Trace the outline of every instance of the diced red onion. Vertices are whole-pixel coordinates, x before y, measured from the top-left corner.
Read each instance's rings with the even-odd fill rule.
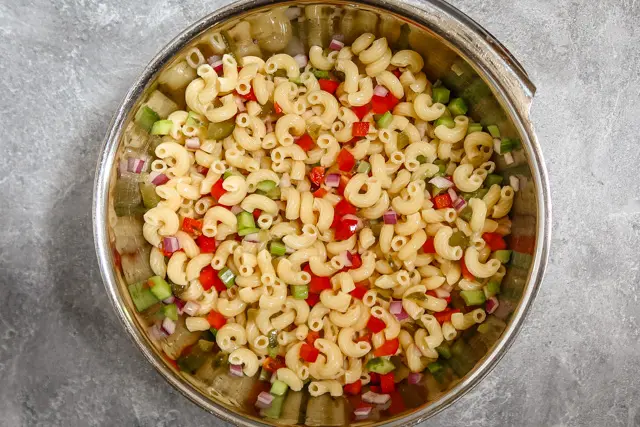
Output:
[[[290,7],[285,11],[285,15],[289,20],[293,20],[298,18],[301,14],[301,9],[298,7]]]
[[[386,97],[389,92],[389,90],[385,87],[381,85],[377,85],[374,89],[374,95],[382,97]]]
[[[244,238],[245,241],[256,243],[260,243],[259,233],[252,233],[247,235]]]
[[[214,67],[214,63],[215,65],[219,61],[221,66],[222,64],[222,57],[219,55],[213,55],[207,59],[207,62],[210,66]]]
[[[243,101],[241,98],[236,96],[235,98],[235,102],[239,112],[243,112],[247,110],[246,109]]]
[[[345,268],[346,267],[350,267],[354,264],[352,262],[353,258],[352,254],[350,252],[346,251],[340,254],[340,255],[343,260]]]
[[[325,184],[329,187],[335,188],[339,187],[340,181],[340,176],[339,174],[331,173],[333,174],[328,174],[325,179]]]
[[[499,306],[499,302],[497,298],[493,296],[486,301],[486,311],[489,315],[490,314],[494,313]]]
[[[128,171],[138,174],[139,174],[143,171],[145,167],[145,163],[146,163],[144,159],[136,158],[129,158],[128,161]]]
[[[345,219],[357,221],[356,230],[356,231],[360,231],[364,226],[362,219],[355,215],[351,214],[347,214],[342,217],[344,219]]]
[[[454,202],[458,199],[458,196],[456,192],[453,188],[449,188],[448,191],[448,193],[453,203]]]
[[[446,291],[448,290],[443,289],[440,287],[441,288],[436,288],[434,291],[436,294],[438,298],[446,298],[450,297],[450,292]]]
[[[173,295],[161,301],[165,304],[170,304],[174,303],[175,299],[175,298]]]
[[[513,155],[509,152],[507,153],[505,153],[503,157],[504,157],[505,163],[508,165],[510,165],[514,163]]]
[[[223,71],[223,64],[222,59],[218,59],[218,60],[210,62],[211,67],[219,74]]]
[[[244,376],[243,372],[242,365],[240,365],[230,364],[230,374],[232,375],[241,377]]]
[[[183,309],[186,303],[182,300],[178,298],[174,298],[174,304],[176,304],[178,313],[180,315],[184,313]]]
[[[300,68],[304,68],[308,63],[308,59],[306,55],[302,54],[297,54],[299,55],[295,55],[293,59],[295,60],[299,67]]]
[[[290,175],[288,173],[285,173],[281,176],[280,180],[279,187],[284,188],[290,187],[291,185]]]
[[[431,184],[439,188],[444,189],[452,187],[454,183],[446,178],[441,176],[438,176],[433,178],[428,182]]]
[[[189,138],[185,140],[185,146],[186,148],[195,150],[200,148],[200,139],[196,137],[192,137],[194,138]]]
[[[397,223],[397,215],[395,211],[391,209],[390,209],[383,213],[383,219],[385,224],[392,224],[392,225]]]
[[[159,340],[164,339],[167,335],[162,329],[159,323],[156,323],[148,329],[148,332],[150,336],[154,339]]]
[[[172,253],[180,249],[180,244],[178,238],[177,238],[173,236],[168,236],[170,237],[164,237],[163,240],[163,247],[164,251],[168,253]]]
[[[157,186],[162,185],[168,182],[169,178],[164,174],[163,173],[153,172],[154,173],[150,174],[151,179],[151,183]]]
[[[343,41],[337,40],[335,38],[331,40],[329,47],[329,49],[337,51],[341,50],[344,46],[345,46]]]
[[[400,313],[396,314],[395,316],[398,321],[402,321],[410,317],[409,316],[403,309],[402,309]]]
[[[274,396],[267,392],[264,391],[259,394],[256,403],[257,408],[266,409],[270,407],[274,398]]]
[[[162,330],[168,335],[170,335],[174,333],[176,328],[176,324],[173,320],[168,317],[165,317],[162,322]]]
[[[238,215],[240,213],[244,211],[239,205],[235,205],[231,207],[231,211],[234,215]]]
[[[402,302],[400,301],[393,301],[390,303],[389,312],[392,314],[399,314],[403,309]]]
[[[411,384],[418,384],[421,380],[423,376],[421,373],[410,373],[408,376],[408,383]]]
[[[372,407],[358,407],[354,412],[356,419],[360,420],[368,418],[372,410]]]
[[[189,316],[193,316],[197,313],[200,308],[199,304],[196,303],[192,301],[188,301],[183,308],[183,312],[189,315]]]
[[[514,175],[511,175],[509,179],[510,186],[512,187],[514,191],[519,191],[520,189],[520,181],[518,177]]]
[[[372,403],[378,405],[382,405],[388,402],[391,398],[389,394],[381,394],[375,393],[371,391],[368,391],[361,396],[363,401],[368,403]]]
[[[454,210],[455,208],[457,212],[459,212],[466,207],[467,203],[463,198],[458,198],[453,204]]]

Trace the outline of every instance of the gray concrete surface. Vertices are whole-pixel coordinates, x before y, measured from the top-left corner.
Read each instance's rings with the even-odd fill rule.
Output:
[[[106,2],[91,0],[0,0],[0,199],[0,425],[5,426],[188,426],[223,425],[173,390],[145,361],[124,333],[108,301],[98,271],[93,247],[90,215],[95,162],[100,142],[121,97],[154,54],[185,26],[224,3],[219,1],[187,0],[117,0]],[[553,245],[548,273],[533,310],[511,351],[481,385],[424,426],[640,426],[640,363],[638,289],[639,280],[640,194],[638,171],[640,32],[637,25],[640,7],[634,0],[572,1],[486,0],[452,0],[454,4],[484,26],[508,47],[529,72],[538,89],[532,112],[550,173],[554,213]]]

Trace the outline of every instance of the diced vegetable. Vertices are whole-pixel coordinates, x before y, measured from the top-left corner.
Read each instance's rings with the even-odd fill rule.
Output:
[[[431,254],[436,253],[435,251],[434,242],[434,238],[429,236],[423,246],[423,252],[426,254]]]
[[[506,264],[509,262],[511,255],[512,251],[510,250],[498,250],[493,253],[494,258],[499,260],[502,264]]]
[[[356,396],[360,394],[362,389],[362,382],[359,378],[354,382],[349,384],[345,384],[343,388],[344,393],[350,395]]]
[[[153,294],[148,286],[145,282],[138,282],[140,283],[135,283],[128,286],[129,292],[137,311],[141,312],[154,305],[161,301]]]
[[[373,316],[370,316],[368,321],[367,323],[367,327],[371,332],[376,333],[380,332],[386,328],[386,325],[384,321]]]
[[[284,396],[284,395],[288,389],[288,387],[286,383],[282,382],[283,381],[276,380],[272,385],[270,392],[272,394],[276,396]]]
[[[447,359],[451,358],[451,352],[449,344],[447,341],[443,341],[440,346],[436,347],[436,351],[438,352],[439,356],[445,359]]]
[[[323,70],[311,69],[312,74],[318,79],[327,79],[329,78],[329,74],[328,71]]]
[[[492,251],[504,250],[508,247],[502,235],[495,233],[483,233],[482,237],[485,241],[487,245]]]
[[[376,357],[371,359],[367,362],[366,366],[369,371],[374,372],[380,374],[387,374],[395,369],[395,365],[387,358],[383,357]]]
[[[399,347],[399,340],[396,338],[390,340],[386,340],[381,346],[374,350],[374,354],[376,357],[385,356],[394,356],[397,351]]]
[[[308,296],[309,290],[307,285],[292,285],[291,288],[291,293],[294,299],[299,299],[306,300]]]
[[[267,192],[272,190],[276,187],[276,183],[274,181],[268,180],[267,180],[259,182],[256,186],[257,191],[258,190]]]
[[[225,194],[228,191],[223,188],[223,179],[218,179],[212,187],[211,192],[211,196],[217,200]]]
[[[262,381],[269,381],[271,377],[271,373],[266,370],[263,368],[261,368],[259,376],[259,380]],[[264,391],[263,393],[265,393]],[[270,405],[270,402],[269,403]]]
[[[481,124],[479,123],[471,123],[468,125],[467,134],[475,133],[473,132],[481,132],[483,128]]]
[[[384,374],[380,375],[380,382],[381,392],[386,394],[391,393],[395,391],[394,374],[392,373],[387,373],[389,374]]]
[[[243,236],[255,232],[256,228],[255,222],[252,213],[243,211],[237,215],[237,223],[238,235]]]
[[[377,121],[377,126],[379,129],[383,129],[389,126],[391,123],[393,119],[393,115],[388,111],[386,111]]]
[[[490,133],[493,138],[500,138],[500,132],[498,126],[494,125],[490,125],[486,127],[489,133]]]
[[[460,246],[464,249],[466,249],[469,245],[469,239],[464,233],[460,231],[455,231],[452,235],[449,240],[449,244],[452,246]]]
[[[318,294],[327,289],[333,289],[329,277],[324,277],[316,276],[312,274],[311,276],[311,280],[309,284],[309,292],[312,294]]]
[[[227,322],[226,318],[221,314],[214,310],[213,310],[208,313],[207,317],[207,321],[208,321],[211,328],[218,330],[224,326]]]
[[[485,294],[485,297],[490,298],[500,293],[500,289],[501,287],[500,282],[493,280],[491,280],[485,285],[483,289]]]
[[[362,137],[366,136],[369,130],[369,123],[367,122],[356,122],[352,124],[352,136],[357,137]]]
[[[355,234],[358,228],[359,223],[359,219],[341,218],[338,222],[335,228],[334,236],[336,240],[346,240]]]
[[[486,300],[485,293],[481,290],[464,290],[460,292],[460,296],[464,299],[466,306],[483,305]]]
[[[154,110],[147,106],[143,105],[136,114],[135,118],[135,122],[143,129],[148,132],[151,131],[154,123],[160,120],[159,116]]]
[[[466,115],[468,108],[465,102],[462,98],[453,98],[449,103],[448,107],[451,112],[452,116]]]
[[[371,164],[365,161],[360,161],[359,163],[358,161],[357,172],[359,173],[363,173],[368,174],[371,168]]]
[[[340,82],[333,80],[323,79],[319,79],[318,82],[320,86],[321,90],[325,91],[329,93],[334,94],[340,83]]]
[[[452,202],[451,197],[446,192],[445,194],[441,194],[434,197],[433,200],[434,204],[437,210],[438,209],[448,208],[452,207]]]
[[[163,300],[172,296],[171,286],[160,276],[154,276],[148,279],[148,283],[150,290],[157,299]]]
[[[450,91],[446,88],[442,86],[438,86],[440,87],[433,87],[432,90],[432,98],[434,103],[438,103],[447,104],[449,101],[450,95]]]
[[[489,188],[493,185],[497,184],[501,184],[503,180],[503,176],[496,174],[490,174],[485,178],[484,185],[488,188]]]
[[[499,154],[503,155],[503,154],[511,152],[513,149],[513,140],[509,138],[503,138],[500,143],[500,147]]]
[[[228,289],[235,285],[235,275],[228,267],[224,267],[223,269],[219,271],[218,276]]]
[[[178,321],[178,312],[177,305],[175,304],[169,304],[167,305],[166,305],[162,308],[164,316],[174,321]]]
[[[446,322],[451,320],[451,315],[461,311],[458,309],[450,309],[448,308],[441,312],[437,312],[433,313],[434,316],[439,323],[442,324]]]
[[[279,419],[281,414],[285,398],[284,396],[275,396],[272,402],[270,407],[261,411],[261,415],[268,418],[275,419]]]
[[[232,134],[235,127],[235,120],[236,119],[232,118],[225,121],[216,123],[210,123],[208,127],[207,134],[208,139],[212,139],[217,141],[225,138]]]
[[[433,362],[428,365],[427,366],[427,367],[432,374],[434,374],[444,370],[444,369],[443,365],[439,362]]]
[[[150,209],[156,207],[158,203],[162,200],[160,196],[156,193],[156,185],[140,182],[139,185],[140,191],[142,198],[143,204],[145,208]]]
[[[309,175],[309,180],[317,186],[321,186],[325,179],[325,168],[318,166],[312,168]]]
[[[315,144],[313,140],[309,134],[305,133],[305,134],[296,140],[295,143],[303,149],[303,151],[307,152],[314,148]]]
[[[352,170],[355,165],[355,159],[353,155],[347,150],[343,148],[339,153],[336,160],[337,160],[338,167],[341,171],[348,172]]]
[[[319,355],[319,350],[317,349],[313,346],[307,343],[304,343],[300,348],[300,357],[307,362],[312,363],[316,362],[317,359]]]
[[[448,128],[454,128],[455,124],[454,120],[450,117],[448,117],[442,116],[435,121],[434,125],[436,128],[441,125],[445,126]]]
[[[154,135],[168,135],[172,128],[173,124],[174,123],[170,120],[159,120],[154,123],[151,130],[151,134]]]
[[[371,109],[371,105],[369,104],[365,104],[367,105],[359,106],[353,106],[352,105],[351,110],[355,113],[359,120],[361,120],[368,114]],[[357,135],[353,134],[354,137],[359,135]]]
[[[202,253],[214,253],[216,249],[216,242],[215,238],[202,235],[197,237],[196,242]]]
[[[286,247],[283,242],[277,241],[271,241],[269,248],[271,254],[277,256],[281,256],[285,255],[286,251]]]
[[[272,189],[272,190],[264,192],[266,191],[257,190],[256,194],[260,194],[265,196],[273,200],[279,200],[281,196],[281,191],[279,187],[276,187]]]

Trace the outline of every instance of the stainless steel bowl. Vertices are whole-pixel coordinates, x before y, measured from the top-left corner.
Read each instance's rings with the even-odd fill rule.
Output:
[[[135,233],[129,233],[125,246],[113,229],[119,219],[113,212],[112,190],[117,178],[117,157],[124,148],[124,133],[142,99],[157,86],[162,72],[182,60],[190,47],[204,44],[213,31],[227,30],[244,21],[256,26],[256,20],[263,20],[259,35],[237,30],[237,37],[259,38],[258,45],[265,54],[280,36],[282,23],[272,17],[265,21],[263,14],[268,11],[280,16],[277,8],[302,7],[301,26],[308,29],[303,37],[311,37],[326,44],[333,33],[344,33],[348,43],[359,33],[368,31],[387,36],[393,45],[401,37],[425,57],[425,70],[431,81],[439,79],[470,103],[472,116],[485,122],[498,124],[503,135],[520,138],[523,147],[514,154],[515,163],[507,165],[500,159],[497,168],[505,177],[517,175],[521,184],[513,209],[511,245],[519,252],[504,280],[499,309],[490,319],[490,327],[482,334],[478,332],[465,337],[476,363],[461,369],[459,378],[442,389],[431,390],[413,408],[401,414],[390,415],[364,424],[413,425],[433,415],[449,405],[477,384],[497,363],[513,342],[541,282],[546,265],[550,241],[551,215],[547,174],[529,115],[529,109],[535,89],[522,67],[498,41],[468,17],[444,2],[437,0],[403,2],[399,1],[366,0],[356,3],[334,1],[323,3],[256,0],[241,0],[202,19],[184,31],[159,52],[128,92],[113,119],[97,165],[93,211],[96,250],[107,292],[120,319],[139,349],[168,382],[204,409],[227,421],[244,426],[264,425],[270,422],[256,417],[247,403],[229,399],[190,376],[181,374],[164,359],[157,344],[148,337],[144,319],[135,312],[126,288],[126,279],[132,279],[122,267],[126,257],[140,256],[147,242]],[[320,421],[302,417],[300,422],[310,425],[349,423],[349,418]],[[320,20],[304,12],[314,6],[320,13]],[[340,401],[327,398],[334,409],[341,405]],[[116,256],[115,249],[125,253]]]

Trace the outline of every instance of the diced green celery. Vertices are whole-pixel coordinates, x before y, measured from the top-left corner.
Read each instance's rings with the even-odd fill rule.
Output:
[[[149,96],[147,100],[144,105],[150,108],[157,113],[160,119],[166,118],[172,113],[178,109],[178,105],[164,94],[158,90],[154,90]]]
[[[388,111],[387,110],[377,121],[377,127],[380,129],[386,128],[391,123],[393,119],[393,115]]]
[[[150,209],[156,207],[158,203],[162,200],[160,196],[156,194],[156,186],[150,183],[139,182],[140,191],[142,198],[143,204],[145,208]]]
[[[357,171],[358,173],[362,173],[367,174],[370,170],[371,167],[369,162],[364,161],[360,161],[358,164]]]
[[[257,190],[268,192],[272,190],[276,187],[276,183],[274,181],[268,180],[267,180],[259,182],[256,186]]]
[[[513,143],[511,139],[509,138],[504,138],[501,140],[500,147],[500,154],[502,155],[512,151],[513,149]]]
[[[204,123],[204,119],[198,114],[192,111],[191,110],[188,114],[185,124],[197,128],[201,127]]]
[[[435,361],[437,362],[433,362],[427,365],[428,370],[433,374],[437,373],[444,370],[444,365],[443,367],[442,363]]]
[[[522,148],[522,144],[520,139],[518,138],[509,138],[509,139],[511,142],[512,147],[512,151],[518,150]]]
[[[159,299],[152,293],[148,286],[145,282],[140,282],[129,285],[128,288],[129,292],[137,311],[141,312],[145,310],[153,305],[158,303]]]
[[[291,288],[291,292],[294,299],[299,299],[304,300],[308,298],[308,286],[306,285],[292,285]]]
[[[329,79],[329,72],[324,70],[311,69],[312,74],[318,79]]]
[[[259,381],[269,381],[271,377],[271,373],[263,368],[261,368],[259,376]]]
[[[443,125],[447,127],[448,128],[454,128],[455,124],[454,120],[450,117],[440,117],[435,121],[434,125],[436,128],[441,125]]]
[[[481,124],[479,123],[470,123],[468,127],[467,134],[470,134],[476,132],[481,132],[483,128]]]
[[[375,222],[371,221],[369,226],[374,236],[378,237],[384,224],[382,222],[378,221]]]
[[[495,184],[501,184],[504,178],[500,175],[496,174],[489,174],[486,178],[484,182],[484,186],[488,188]]]
[[[148,283],[151,291],[159,300],[163,300],[168,298],[172,296],[172,292],[171,287],[162,277],[158,276],[153,276],[148,279]]]
[[[275,111],[273,102],[269,100],[265,104],[261,106],[260,116],[263,117],[273,113]]]
[[[465,102],[462,98],[455,98],[450,101],[448,107],[451,112],[453,116],[465,115],[467,113],[468,109],[468,108]]]
[[[488,188],[482,188],[470,193],[461,193],[462,198],[467,201],[468,201],[472,198],[476,198],[481,199],[486,195],[489,190]]]
[[[491,125],[487,126],[487,129],[493,138],[500,138],[500,132],[498,126],[494,125]]]
[[[511,255],[512,251],[510,250],[498,250],[493,253],[493,258],[494,258],[498,260],[503,264],[507,264],[509,262]]]
[[[114,200],[114,208],[118,216],[124,216],[131,215],[140,208],[144,214],[144,209],[141,205],[142,197],[138,183],[135,178],[121,177],[116,183],[113,194]]]
[[[308,123],[307,126],[307,132],[315,142],[317,140],[320,134],[321,128],[320,124],[314,123]]]
[[[237,224],[238,234],[242,236],[247,235],[239,233],[245,229],[252,228],[250,229],[256,228],[255,222],[252,213],[244,211],[237,214]]]
[[[200,351],[199,347],[192,347],[192,351],[188,354],[180,357],[176,360],[178,366],[181,371],[191,373],[195,372],[198,369],[206,362],[210,355],[206,352]]]
[[[173,122],[170,120],[159,120],[154,123],[151,130],[151,134],[154,135],[168,135],[170,132],[173,126]]]
[[[277,256],[281,256],[285,255],[286,251],[286,247],[282,242],[278,241],[272,241],[270,244],[269,248],[271,254]]]
[[[472,209],[468,206],[465,207],[465,208],[461,210],[458,214],[458,218],[459,217],[465,221],[469,222],[471,220],[472,214]]]
[[[398,134],[397,139],[397,148],[398,150],[402,150],[410,144],[410,140],[408,135],[404,132],[402,132]]]
[[[260,229],[256,227],[249,227],[238,231],[238,235],[244,237],[242,236],[247,236],[247,235],[256,233],[260,232]]]
[[[423,164],[427,162],[427,160],[425,156],[423,155],[418,155],[416,158],[417,161],[421,164]]]
[[[209,124],[207,133],[208,139],[221,140],[229,136],[233,131],[235,127],[235,119],[231,119],[217,123],[211,123]]]
[[[449,240],[450,247],[451,246],[460,246],[464,249],[466,249],[469,245],[469,238],[461,231],[456,231],[456,232],[452,234]]]
[[[438,103],[447,104],[449,101],[450,95],[450,91],[446,88],[442,86],[438,86],[440,87],[433,87],[432,90],[432,96],[433,102]]]
[[[261,410],[260,414],[265,417],[273,419],[279,419],[281,414],[283,405],[285,398],[284,396],[275,396],[269,408],[263,409]]]
[[[485,293],[481,290],[464,290],[459,292],[464,301],[467,306],[483,305],[486,300]]]
[[[160,119],[159,115],[152,109],[146,105],[142,105],[136,114],[135,121],[140,127],[150,133],[154,123]]]
[[[200,350],[204,352],[208,352],[212,351],[215,345],[215,342],[201,339],[198,342],[198,346]]]
[[[526,269],[532,264],[533,258],[530,254],[513,251],[511,258],[511,265],[519,268]]]
[[[486,298],[490,298],[500,293],[500,289],[501,285],[498,281],[492,280],[487,283],[483,288],[484,293]]]
[[[178,312],[177,305],[175,304],[168,304],[163,307],[163,313],[165,317],[167,317],[172,320],[177,321],[178,319]]]
[[[382,357],[376,357],[368,361],[366,366],[369,371],[375,372],[379,374],[386,374],[394,370],[395,366],[389,359]]]
[[[284,395],[288,389],[288,385],[280,380],[275,380],[277,381],[274,381],[270,390],[270,393],[275,396],[284,396]]]
[[[451,350],[449,345],[447,341],[443,341],[441,345],[437,347],[436,348],[437,353],[438,351],[439,356],[445,359],[450,359],[451,357]]]
[[[268,355],[272,358],[276,358],[279,354],[279,347],[268,347]]]
[[[223,269],[218,272],[218,276],[228,289],[235,285],[235,275],[228,267],[224,267]]]
[[[269,191],[265,191],[257,190],[256,193],[259,194],[263,195],[274,200],[279,200],[281,196],[281,191],[279,187],[276,187]]]

